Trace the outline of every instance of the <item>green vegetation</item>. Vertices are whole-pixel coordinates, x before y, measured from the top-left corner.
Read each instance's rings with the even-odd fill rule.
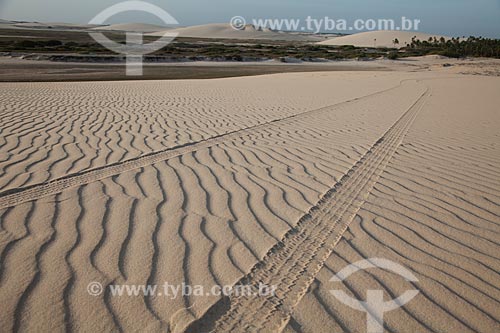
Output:
[[[263,41],[258,43],[250,42],[245,43],[229,41],[206,41],[183,39],[172,43],[150,56],[167,57],[173,60],[185,58],[193,60],[227,60],[234,61],[257,60],[293,58],[306,61],[352,59],[368,59],[388,56],[389,49],[375,49],[357,48],[353,46],[333,46],[313,45],[305,43],[294,43],[284,42],[280,43]],[[0,52],[23,52],[47,54],[59,54],[104,55],[116,55],[102,46],[94,42],[83,42],[48,40],[19,40],[12,42],[0,41]],[[124,42],[122,39],[117,42]]]
[[[24,40],[14,42],[11,46],[12,48],[17,49],[41,49],[48,48],[50,49],[58,47],[63,45],[64,44],[60,41],[56,40],[40,41]]]
[[[179,38],[172,43],[147,57],[153,61],[169,60],[176,61],[188,60],[243,61],[254,61],[272,59],[284,61],[292,61],[296,59],[306,61],[338,60],[349,59],[369,60],[384,57],[392,60],[412,56],[418,56],[434,54],[457,58],[470,56],[477,57],[500,57],[500,40],[470,37],[466,39],[454,38],[450,40],[432,38],[423,42],[414,38],[410,45],[397,49],[401,42],[397,38],[392,41],[394,48],[361,48],[350,45],[340,46],[333,46],[281,41],[256,41],[195,39],[191,38]],[[109,56],[109,58],[118,56],[92,40],[87,34],[71,35],[52,34],[45,32],[46,36],[38,36],[36,40],[29,39],[14,35],[10,38],[0,38],[0,52],[23,54],[24,53],[53,55],[55,60],[64,60],[65,55],[69,54],[73,57],[77,55],[96,57]],[[124,43],[125,39],[123,34],[115,34],[111,37],[118,42]],[[145,37],[146,44],[153,41],[155,37]]]
[[[466,39],[453,38],[450,40],[446,40],[443,38],[438,39],[434,37],[426,41],[421,41],[417,39],[413,38],[411,44],[405,48],[403,50],[412,55],[425,55],[434,54],[441,55],[453,58],[472,57],[485,57],[500,58],[500,40],[496,39],[490,39],[479,37],[470,37]]]
[[[399,58],[399,56],[398,52],[394,51],[395,52],[390,52],[387,58],[391,60],[395,60]]]

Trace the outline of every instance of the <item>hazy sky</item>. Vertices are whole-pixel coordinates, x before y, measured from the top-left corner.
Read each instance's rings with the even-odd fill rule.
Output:
[[[254,18],[304,18],[310,15],[317,18],[328,17],[348,20],[374,18],[399,18],[403,16],[422,20],[420,31],[455,36],[470,35],[500,38],[500,0],[254,0],[250,1],[234,0],[150,0],[150,2],[163,8],[178,20],[181,25],[189,25],[209,23],[229,22],[230,18],[236,15],[244,16],[249,21]],[[119,0],[0,0],[0,18],[7,19],[35,21],[56,22],[86,23],[99,12],[110,5],[120,2]],[[109,23],[130,22],[160,23],[153,16],[136,13],[116,15]]]

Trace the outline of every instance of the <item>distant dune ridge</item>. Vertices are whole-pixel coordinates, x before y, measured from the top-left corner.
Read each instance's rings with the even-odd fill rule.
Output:
[[[151,36],[163,36],[166,31],[170,33],[177,33],[178,37],[220,39],[265,40],[309,42],[315,42],[321,45],[352,45],[358,47],[404,47],[410,44],[413,36],[422,41],[434,37],[438,39],[442,37],[449,41],[450,37],[409,31],[392,31],[388,30],[364,32],[338,37],[334,34],[318,34],[298,32],[278,31],[267,28],[259,28],[252,24],[248,24],[239,30],[234,28],[228,23],[215,23],[182,27],[172,27],[143,23],[123,23],[99,26],[82,24],[60,23],[23,22],[0,19],[0,25],[4,28],[11,28],[64,30],[73,29],[107,31],[136,32],[141,32]],[[399,41],[398,45],[393,43],[395,39]]]
[[[183,27],[169,27],[158,25],[143,23],[123,23],[107,25],[96,25],[36,22],[22,22],[16,21],[0,20],[1,27],[5,29],[37,29],[66,30],[70,29],[108,31],[137,32],[147,33],[151,36],[162,36],[166,31],[174,33],[178,33],[179,37],[202,38],[225,39],[235,39],[250,40],[255,39],[268,40],[318,42],[323,41],[327,38],[336,34],[324,35],[317,35],[310,33],[279,31],[275,31],[268,28],[258,28],[251,24],[248,24],[240,30],[234,28],[228,23],[215,23]]]
[[[115,31],[136,32],[140,32],[147,33],[156,32],[169,29],[167,27],[159,25],[139,23],[123,23],[121,24],[115,24],[107,26],[101,26],[93,28],[92,30]]]
[[[319,42],[320,45],[352,45],[358,47],[386,47],[391,48],[396,47],[401,48],[410,45],[413,37],[422,41],[435,37],[439,39],[442,37],[449,41],[450,37],[407,31],[393,31],[387,30],[385,31],[376,31],[364,32],[351,35],[333,38],[325,41]],[[394,45],[394,41],[396,38],[400,42]]]
[[[323,38],[309,34],[305,34],[277,31],[273,31],[265,28],[261,29],[257,28],[253,25],[248,24],[241,30],[234,29],[229,23],[215,23],[213,24],[209,24],[185,27],[169,30],[169,32],[178,33],[180,37],[205,38],[234,39],[266,39],[279,40],[302,41],[318,41],[323,40]],[[149,35],[153,36],[161,36],[163,32],[159,31]]]
[[[13,21],[0,19],[0,27],[4,29],[38,29],[45,30],[43,29],[58,30],[70,30],[68,29],[77,30],[84,30],[93,28],[98,27],[98,25],[84,24],[69,23],[57,22],[35,22]]]
[[[369,298],[367,290],[383,290],[385,303],[412,289],[420,293],[406,305],[383,314],[384,329],[389,332],[500,332],[500,112],[500,59],[451,59],[433,55],[397,60],[380,59],[336,72],[306,72],[206,80],[195,79],[68,82],[0,82],[0,332],[58,332],[62,331],[202,333],[207,332],[366,332],[366,313],[345,305],[330,293],[340,289],[360,301]],[[304,40],[307,48],[324,36],[258,29],[251,25],[236,31],[228,24],[212,24],[174,29],[142,23],[117,24],[100,27],[59,23],[0,22],[1,27],[19,35],[43,35],[64,36],[64,32],[119,31],[142,32],[155,37],[171,31],[183,37],[235,39],[213,43],[194,41],[195,45],[295,45]],[[422,41],[443,36],[398,31],[372,31],[331,39],[319,45],[338,45],[404,47],[414,37]],[[348,265],[369,258],[384,258],[407,268],[418,279],[411,281],[381,268],[357,272],[341,282],[331,278]],[[216,286],[252,286],[253,293],[262,284],[276,289],[275,295],[221,297]],[[68,64],[52,72],[61,76],[81,68]],[[184,295],[186,285],[209,293]],[[110,286],[126,287],[122,296],[113,295]],[[165,283],[179,290],[177,295],[165,294]],[[206,65],[187,67],[199,77]],[[91,65],[96,80],[103,77],[99,66]],[[292,41],[288,43],[264,43],[258,39]]]

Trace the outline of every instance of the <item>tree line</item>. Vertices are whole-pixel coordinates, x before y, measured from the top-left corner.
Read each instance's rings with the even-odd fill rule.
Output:
[[[480,37],[472,37],[466,38],[452,38],[450,39],[431,37],[427,40],[422,41],[414,37],[413,37],[410,45],[406,45],[402,50],[410,53],[437,54],[449,57],[457,58],[466,57],[487,57],[500,58],[500,40]],[[393,42],[395,46],[399,44],[399,42],[396,38]]]

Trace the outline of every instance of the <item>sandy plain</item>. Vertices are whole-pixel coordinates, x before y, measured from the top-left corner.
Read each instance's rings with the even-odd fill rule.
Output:
[[[207,80],[84,82],[0,83],[0,330],[5,331],[96,331],[242,332],[251,331],[318,332],[365,331],[365,313],[348,308],[328,293],[337,287],[362,300],[367,289],[382,289],[390,299],[411,288],[421,293],[407,305],[385,315],[385,329],[390,332],[492,332],[500,330],[500,131],[498,62],[481,60],[444,65],[443,59],[425,58],[402,61],[390,71],[293,73]],[[160,296],[111,296],[109,285],[160,285],[164,283],[206,286],[264,283],[278,287],[273,297],[186,296],[173,299]],[[419,280],[412,284],[393,274],[378,270],[360,272],[339,284],[329,279],[350,262],[379,256],[406,266]],[[88,285],[98,281],[106,290],[98,296],[89,295]]]

